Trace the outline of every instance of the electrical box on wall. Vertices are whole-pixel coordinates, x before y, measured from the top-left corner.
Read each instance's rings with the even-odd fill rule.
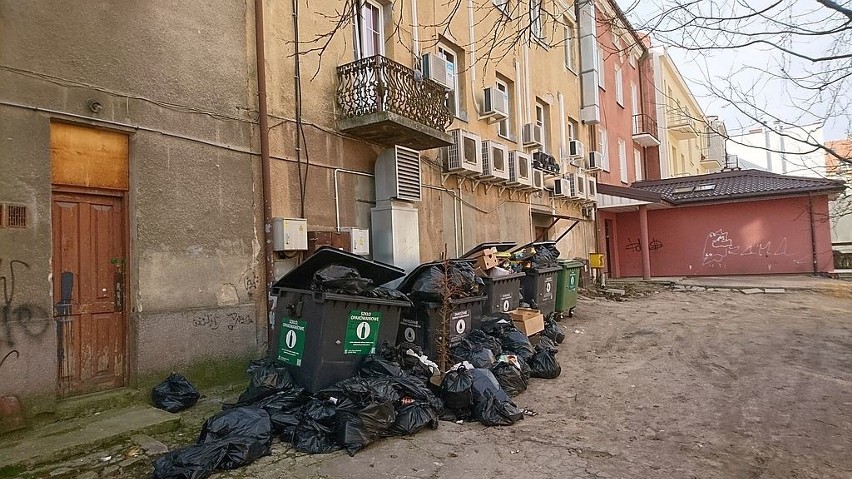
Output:
[[[283,218],[277,217],[272,219],[272,239],[274,251],[302,251],[308,249],[307,232],[307,220],[299,218]]]
[[[352,228],[350,229],[351,247],[351,252],[356,255],[367,256],[370,254],[370,233],[368,229]]]

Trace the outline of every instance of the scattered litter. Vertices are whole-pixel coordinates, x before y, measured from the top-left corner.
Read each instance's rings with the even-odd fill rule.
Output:
[[[107,462],[111,460],[112,458],[112,456],[106,456],[99,459],[103,462]]]
[[[510,451],[510,454],[516,454],[520,453],[520,450],[518,449],[516,450],[514,450]]]

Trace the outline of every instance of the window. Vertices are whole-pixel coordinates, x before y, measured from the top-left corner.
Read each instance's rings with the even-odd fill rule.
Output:
[[[600,128],[599,131],[598,147],[601,154],[601,168],[605,171],[609,172],[610,170],[608,148],[607,130],[603,128]]]
[[[626,153],[626,144],[624,140],[619,138],[618,141],[618,153],[620,173],[620,179],[622,183],[628,183],[628,168]]]
[[[575,38],[576,38],[574,25],[570,21],[566,20],[563,28],[564,42],[565,66],[573,72],[576,72],[575,58],[576,54],[575,45]]]
[[[604,51],[601,45],[599,43],[598,48],[598,57],[597,61],[598,77],[598,84],[600,88],[605,89],[605,58]]]
[[[541,0],[530,0],[529,3],[530,29],[530,33],[533,39],[539,41],[543,40],[543,33],[541,13]]]
[[[454,50],[440,43],[437,48],[438,56],[444,59],[447,63],[447,73],[448,83],[452,91],[449,92],[447,100],[447,106],[454,116],[459,117],[461,104],[459,79],[458,76],[459,67],[458,58]]]
[[[635,181],[642,181],[644,177],[643,176],[643,169],[642,162],[641,153],[639,149],[634,149],[634,159]]]
[[[368,0],[364,0],[356,10],[355,20],[356,54],[356,58],[364,58],[376,55],[384,55],[384,18],[382,6]]]
[[[624,105],[623,77],[623,75],[621,67],[617,67],[615,70],[615,83],[616,101],[623,109]]]
[[[509,15],[509,0],[493,0],[493,4],[505,15]]]
[[[631,99],[632,115],[634,116],[640,114],[639,105],[639,95],[638,88],[635,82],[631,82]]]
[[[497,123],[498,135],[506,139],[510,139],[512,114],[513,110],[512,97],[512,90],[508,81],[499,78],[495,81],[497,90],[505,93],[508,99],[508,115],[506,119],[501,120]]]
[[[578,139],[579,135],[579,123],[575,120],[569,117],[566,126],[566,131],[568,140],[573,140]]]
[[[535,124],[541,127],[542,135],[541,141],[542,145],[541,150],[543,152],[549,152],[548,144],[549,130],[549,105],[537,98],[535,105]]]

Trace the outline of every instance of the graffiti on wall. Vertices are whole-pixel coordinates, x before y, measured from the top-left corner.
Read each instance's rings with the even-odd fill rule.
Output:
[[[253,324],[254,321],[251,315],[246,313],[230,312],[224,314],[211,312],[207,312],[196,316],[193,320],[193,326],[205,328],[215,331],[218,330],[221,326],[225,326],[228,330],[233,331],[240,325]]]
[[[0,305],[0,345],[14,347],[18,339],[22,335],[28,337],[39,337],[47,331],[50,325],[47,312],[36,305],[25,303],[16,302],[16,287],[17,275],[23,270],[29,270],[29,264],[20,260],[12,260],[8,262],[8,272],[0,269],[0,291],[2,291],[2,305]],[[0,267],[4,269],[2,257],[0,258]]]
[[[639,239],[635,240],[635,241],[628,237],[628,242],[624,250],[635,252],[637,253],[641,251],[641,243]],[[655,251],[660,249],[663,247],[663,243],[659,240],[654,237],[649,243],[649,251]]]
[[[718,230],[709,232],[705,240],[703,252],[703,265],[717,265],[722,263],[728,258],[732,256],[741,257],[758,256],[762,257],[791,256],[795,254],[787,252],[787,237],[782,237],[780,241],[774,242],[770,240],[745,245],[737,244],[731,237],[729,232],[719,228]]]

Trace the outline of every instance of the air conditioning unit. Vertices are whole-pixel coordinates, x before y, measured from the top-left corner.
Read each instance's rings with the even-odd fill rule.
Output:
[[[595,217],[596,209],[594,205],[590,204],[589,204],[582,207],[582,213],[585,218],[589,218],[593,220],[595,219]]]
[[[596,201],[597,189],[597,178],[593,175],[587,175],[587,186],[586,191],[588,200]]]
[[[517,151],[513,151],[509,153],[509,179],[506,183],[513,186],[531,186],[532,182],[532,167],[531,165],[532,159],[530,155]]]
[[[505,145],[491,140],[486,140],[482,142],[482,178],[487,180],[498,181],[505,181],[509,179],[509,150]]]
[[[570,140],[568,144],[568,158],[581,158],[584,156],[585,152],[584,146],[582,142],[578,140]]]
[[[549,181],[553,181],[552,182],[551,190],[554,197],[569,197],[572,190],[573,185],[568,179],[564,178],[557,178]]]
[[[445,158],[444,166],[446,171],[462,175],[482,175],[482,149],[480,137],[469,132],[459,129],[450,131],[453,140],[453,144],[445,149],[444,159]]]
[[[508,117],[509,107],[508,94],[494,87],[484,88],[484,104],[482,116],[496,120],[502,120]]]
[[[542,148],[543,131],[541,126],[531,123],[523,125],[522,134],[523,146],[530,148],[535,147]]]
[[[601,170],[602,154],[597,151],[589,151],[586,162],[585,169],[591,172],[599,171]]]
[[[453,89],[454,85],[452,68],[452,64],[448,62],[439,55],[432,53],[427,53],[422,56],[423,68],[423,72],[424,76],[438,83],[448,89]]]
[[[386,150],[379,155],[375,165],[375,184],[377,200],[394,199],[416,202],[421,200],[421,182],[420,155],[418,151],[400,146],[395,146]]]
[[[580,174],[573,175],[574,183],[574,192],[573,199],[582,199],[587,199],[586,188],[587,179],[586,181],[586,175]]]
[[[533,168],[532,173],[533,173],[532,180],[532,188],[539,190],[541,190],[545,188],[544,181],[544,172],[541,170]]]
[[[563,185],[566,189],[564,191],[564,196],[571,199],[579,199],[577,192],[576,185],[575,174],[567,174],[564,179]]]

